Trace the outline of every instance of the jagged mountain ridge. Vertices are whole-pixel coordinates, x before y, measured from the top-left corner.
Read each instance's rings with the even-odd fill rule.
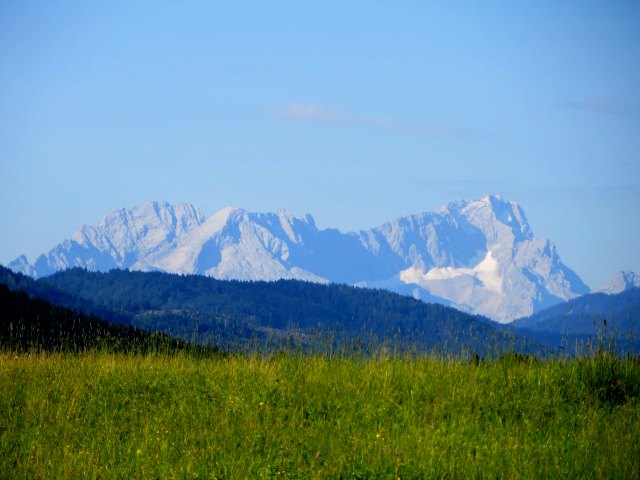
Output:
[[[605,293],[611,295],[621,293],[633,288],[640,287],[640,275],[630,270],[626,270],[624,271],[620,271],[614,274],[604,286],[596,291],[597,292]]]
[[[10,269],[37,278],[46,276],[61,270],[77,266],[94,271],[106,271],[116,268],[140,270],[153,270],[156,259],[161,258],[174,248],[179,237],[206,221],[200,210],[188,204],[177,204],[173,206],[166,202],[151,202],[128,210],[123,208],[110,213],[99,220],[96,226],[81,226],[70,239],[65,240],[45,254],[39,256],[31,266],[23,255],[8,265]]]
[[[588,292],[588,288],[573,271],[562,263],[552,242],[545,239],[536,239],[520,206],[496,196],[487,196],[476,201],[454,201],[438,211],[405,216],[372,229],[343,233],[335,229],[319,229],[310,215],[296,216],[287,211],[275,213],[251,213],[239,208],[225,208],[206,220],[197,208],[185,204],[171,205],[165,202],[154,202],[129,210],[120,210],[106,216],[94,227],[83,227],[70,239],[53,248],[47,255],[40,255],[32,267],[23,256],[11,263],[9,268],[37,277],[75,266],[101,271],[117,268],[148,271],[155,270],[186,274],[200,274],[222,279],[261,280],[294,279],[325,283],[332,282],[385,288],[432,301],[437,301],[502,322],[529,315],[543,308]]]

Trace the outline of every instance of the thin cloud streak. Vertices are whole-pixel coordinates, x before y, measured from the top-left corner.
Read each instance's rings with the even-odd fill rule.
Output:
[[[297,122],[315,122],[370,127],[406,133],[430,136],[458,136],[468,134],[470,130],[429,123],[415,124],[398,121],[387,117],[374,117],[358,116],[336,110],[336,109],[312,103],[294,102],[272,110],[271,114],[275,117]]]
[[[598,113],[617,115],[619,115],[631,113],[637,110],[636,106],[630,103],[622,102],[609,97],[595,97],[593,98],[577,101],[561,102],[556,105],[558,108],[580,110]]]

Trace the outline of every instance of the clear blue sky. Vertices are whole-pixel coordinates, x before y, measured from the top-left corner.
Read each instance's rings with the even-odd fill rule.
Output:
[[[452,200],[494,193],[521,203],[537,236],[554,239],[562,259],[593,287],[601,286],[613,272],[625,268],[640,271],[640,7],[639,1],[449,2],[408,1],[234,2],[192,1],[22,1],[0,2],[0,262],[5,264],[24,252],[31,261],[86,223],[92,224],[109,211],[157,199],[192,202],[208,215],[229,204],[255,211],[290,210],[314,215],[319,226],[349,230],[371,227],[404,214],[436,209]]]

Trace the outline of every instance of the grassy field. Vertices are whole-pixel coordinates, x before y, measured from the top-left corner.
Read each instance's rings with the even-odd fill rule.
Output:
[[[418,478],[640,478],[640,368],[636,360],[619,361],[609,357],[564,361],[531,362],[515,357],[475,365],[461,361],[430,358],[352,358],[288,354],[267,356],[243,355],[197,358],[187,354],[141,355],[91,352],[80,354],[28,354],[0,353],[0,478]]]

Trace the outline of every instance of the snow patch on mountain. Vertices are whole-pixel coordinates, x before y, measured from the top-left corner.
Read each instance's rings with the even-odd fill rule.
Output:
[[[501,293],[503,279],[498,270],[498,264],[492,255],[491,251],[488,251],[484,259],[472,268],[435,267],[424,273],[419,272],[413,266],[401,273],[401,278],[407,283],[415,283],[424,286],[428,286],[429,282],[434,281],[452,280],[462,276],[471,276],[485,288],[496,293]]]
[[[463,310],[482,314],[501,322],[508,322],[550,305],[589,292],[588,287],[567,267],[561,262],[553,244],[547,239],[535,239],[522,209],[515,202],[507,202],[498,196],[486,196],[479,200],[453,202],[437,212],[439,217],[430,219],[433,225],[454,225],[465,232],[463,238],[472,240],[463,243],[456,253],[457,262],[448,259],[444,248],[453,248],[449,242],[441,249],[429,250],[429,257],[413,258],[410,266],[402,271],[400,277],[406,283],[416,285],[436,296],[447,299],[455,306]]]

